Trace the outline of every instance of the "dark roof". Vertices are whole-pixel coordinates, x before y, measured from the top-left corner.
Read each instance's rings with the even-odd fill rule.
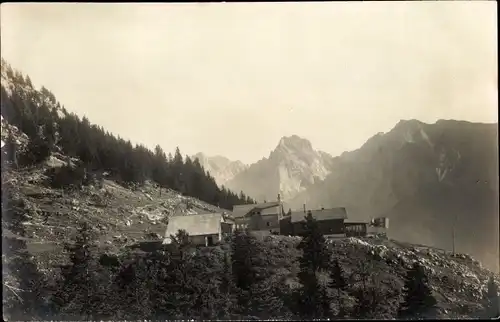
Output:
[[[347,219],[347,210],[343,207],[339,207],[337,208],[324,209],[316,210],[310,210],[311,213],[314,219],[318,221],[330,220]],[[307,214],[302,211],[292,211],[291,222],[297,222],[304,221]]]
[[[233,218],[239,218],[243,217],[253,210],[261,210],[274,207],[281,206],[281,203],[276,201],[277,202],[267,202],[265,203],[253,204],[237,205],[233,206]]]

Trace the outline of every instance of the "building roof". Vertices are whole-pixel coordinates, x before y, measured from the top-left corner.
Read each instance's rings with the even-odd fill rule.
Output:
[[[343,207],[339,207],[337,208],[324,209],[316,210],[310,210],[312,214],[313,218],[319,221],[338,219],[347,219],[347,210]],[[307,214],[302,211],[292,211],[291,222],[299,222],[304,221]]]
[[[279,213],[279,209],[281,206],[282,205],[278,205],[263,209],[262,208],[261,215],[272,215],[277,214]]]
[[[166,238],[170,237],[170,235],[176,235],[179,230],[185,230],[190,236],[203,235],[219,234],[221,230],[221,223],[223,220],[222,213],[211,213],[209,214],[193,215],[177,216],[173,216],[169,218],[169,220],[165,235]]]
[[[253,204],[237,205],[233,206],[233,212],[232,214],[234,218],[239,218],[243,217],[253,210],[262,210],[274,207],[281,206],[281,203],[277,201],[273,202],[267,202],[265,203]]]

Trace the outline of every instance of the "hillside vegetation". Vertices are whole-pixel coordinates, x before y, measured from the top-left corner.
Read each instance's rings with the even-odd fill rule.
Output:
[[[327,240],[320,235],[315,221],[310,217],[307,221],[307,233],[304,238],[279,236],[258,240],[247,233],[239,231],[223,245],[210,248],[195,248],[190,245],[186,233],[180,231],[170,249],[145,253],[125,247],[141,240],[160,240],[170,215],[178,214],[220,212],[238,202],[253,202],[242,193],[238,196],[217,186],[196,160],[184,159],[178,149],[172,158],[166,156],[159,147],[153,152],[120,139],[60,108],[49,90],[34,91],[28,78],[5,67],[2,60],[2,138],[6,143],[2,151],[2,251],[4,320],[30,320],[207,319],[289,319],[338,318],[492,317],[498,314],[498,278],[470,257],[376,238]]]
[[[106,173],[109,178],[125,184],[143,184],[148,178],[160,185],[226,209],[231,209],[234,204],[248,203],[253,201],[242,192],[238,195],[224,188],[220,189],[213,178],[203,169],[198,160],[192,160],[188,157],[183,158],[178,147],[173,157],[170,153],[168,157],[160,146],[156,146],[154,152],[139,144],[134,146],[130,141],[115,136],[99,126],[91,123],[86,117],[80,119],[75,113],[70,113],[59,103],[51,92],[43,87],[39,90],[34,89],[30,78],[13,69],[2,58],[1,75],[2,82],[1,95],[2,118],[10,125],[14,126],[30,139],[27,152],[20,155],[14,163],[22,167],[42,162],[49,157],[52,152],[58,152],[68,157],[74,157],[81,161],[79,166],[89,172]],[[2,137],[8,145],[12,145],[14,138],[5,133]]]
[[[10,320],[53,319],[73,320],[104,319],[243,319],[382,318],[407,317],[446,318],[493,317],[498,311],[496,289],[500,276],[494,275],[468,256],[374,238],[351,238],[335,240],[325,240],[311,229],[306,237],[271,236],[263,240],[258,240],[243,232],[236,232],[235,236],[224,245],[210,248],[191,248],[184,233],[179,232],[172,249],[146,253],[120,247],[106,247],[101,241],[106,232],[93,229],[85,214],[69,239],[66,235],[58,250],[40,250],[29,246],[33,239],[4,236],[3,244],[10,246],[3,251],[4,297],[4,319]],[[14,219],[5,218],[3,222],[20,235],[27,234],[25,225]]]

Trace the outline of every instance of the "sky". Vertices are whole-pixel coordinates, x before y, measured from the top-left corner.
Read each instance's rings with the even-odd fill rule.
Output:
[[[151,147],[159,144],[169,153],[179,146],[182,153],[191,155],[201,151],[208,155],[220,155],[249,164],[269,155],[282,137],[295,134],[310,140],[314,148],[335,155],[359,148],[367,139],[379,132],[388,132],[400,119],[416,119],[430,124],[445,118],[489,123],[498,122],[497,43],[496,1],[432,2],[179,3],[175,4],[134,3],[130,4],[50,3],[1,3],[1,56],[15,68],[29,75],[35,86],[46,86],[66,108],[120,136]]]

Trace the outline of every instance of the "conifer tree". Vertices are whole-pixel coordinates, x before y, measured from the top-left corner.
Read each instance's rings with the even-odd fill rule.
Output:
[[[134,320],[154,318],[153,313],[151,293],[151,288],[157,287],[152,283],[153,277],[150,273],[148,264],[146,258],[136,257],[134,260],[123,265],[114,282],[115,289],[118,299],[114,318],[121,319],[134,319]]]
[[[279,290],[280,285],[276,282],[270,282],[266,279],[253,284],[250,289],[250,301],[248,307],[250,315],[259,317],[261,319],[266,320],[276,318],[287,318],[289,314]]]
[[[240,230],[237,230],[232,239],[231,249],[232,267],[232,271],[236,286],[243,291],[248,291],[253,283],[255,282],[256,276],[255,278],[256,273],[252,261],[252,257],[254,257],[256,252],[255,238]]]
[[[330,306],[330,301],[325,286],[320,284],[316,272],[311,269],[312,268],[305,267],[298,273],[299,282],[303,285],[299,292],[297,307],[297,312],[302,318],[307,319],[330,318],[332,314]]]
[[[432,291],[428,285],[427,277],[423,267],[419,263],[415,263],[411,269],[408,272],[405,278],[405,282],[403,292],[404,296],[404,300],[401,304],[397,315],[401,318],[419,318],[432,317],[435,312],[437,302],[432,293]]]
[[[3,293],[4,311],[10,319],[19,321],[24,320],[43,319],[48,317],[48,307],[45,300],[48,295],[47,280],[39,270],[33,256],[28,253],[25,240],[14,238],[2,237],[6,262],[3,263]]]
[[[176,234],[175,236],[170,236],[174,245],[176,246],[176,248],[179,252],[181,259],[184,259],[187,251],[191,246],[190,238],[188,233],[184,230],[179,230]]]
[[[330,270],[329,278],[330,277],[329,287],[337,291],[337,301],[339,310],[338,315],[340,317],[344,317],[345,312],[342,301],[341,292],[346,290],[348,285],[346,278],[344,276],[344,272],[338,260],[339,259],[335,259]]]
[[[328,268],[329,260],[329,254],[326,245],[326,241],[319,228],[317,221],[313,218],[311,213],[307,214],[305,224],[305,228],[302,239],[297,248],[303,251],[303,255],[300,259],[300,265],[301,269],[308,268],[315,272],[319,270]]]
[[[13,136],[10,130],[7,139],[5,143],[6,157],[5,161],[7,161],[15,170],[18,166],[17,157],[17,145]],[[6,164],[2,162],[3,166],[2,167]],[[3,160],[3,155],[2,158]]]
[[[372,278],[373,285],[366,286],[362,288],[358,288],[353,292],[356,299],[356,303],[353,310],[353,317],[360,319],[375,318],[381,313],[380,310],[383,306],[381,304],[386,302],[388,298],[384,298],[380,290],[380,285],[377,285],[376,281]]]
[[[222,299],[222,304],[219,310],[219,318],[223,319],[227,319],[231,317],[232,313],[236,311],[237,300],[236,295],[236,287],[233,278],[231,259],[229,254],[225,253],[224,255],[223,270],[221,277],[220,287],[219,288]]]
[[[308,319],[317,318],[325,318],[331,316],[331,312],[326,288],[318,282],[317,272],[328,267],[329,257],[325,240],[319,229],[318,225],[310,212],[306,217],[305,228],[302,240],[297,247],[304,252],[299,260],[300,266],[300,271],[298,275],[299,281],[302,285],[300,299],[298,305],[299,314],[304,318]]]
[[[110,315],[113,309],[105,299],[109,299],[110,294],[108,293],[111,282],[106,272],[99,264],[96,257],[96,247],[93,241],[94,237],[90,227],[87,223],[83,223],[80,227],[74,244],[64,246],[70,255],[70,265],[63,267],[62,274],[63,280],[58,291],[53,298],[53,310],[59,313],[60,318],[95,319],[103,318]]]
[[[487,293],[486,297],[487,305],[486,303],[487,311],[487,317],[490,318],[496,318],[500,316],[500,299],[498,289],[498,287],[494,280],[493,276],[490,276],[488,283]]]
[[[46,160],[50,155],[51,151],[49,146],[47,142],[43,140],[44,139],[36,135],[33,139],[29,141],[25,152],[20,157],[20,162],[22,166],[29,166],[38,164]]]

